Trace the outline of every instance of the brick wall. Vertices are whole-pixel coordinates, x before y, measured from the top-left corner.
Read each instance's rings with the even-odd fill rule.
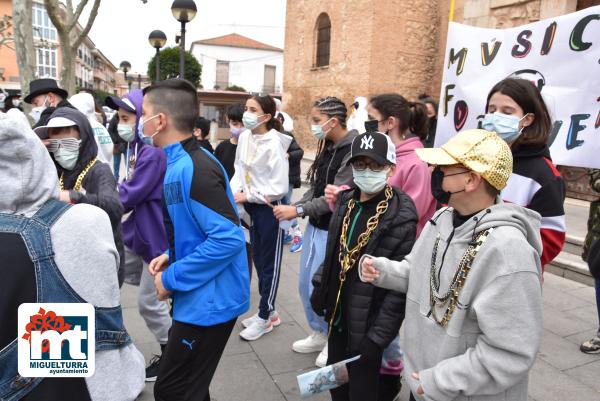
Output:
[[[343,1],[296,0],[287,4],[286,35],[284,59],[284,90],[283,97],[284,109],[296,119],[295,132],[300,144],[307,149],[315,149],[316,143],[309,130],[308,117],[313,101],[325,96],[338,96],[349,106],[357,96],[370,96],[384,92],[397,92],[414,99],[419,93],[426,92],[438,96],[444,52],[448,7],[445,1],[391,0],[380,0],[375,8],[373,2],[365,0]],[[325,11],[332,21],[330,63],[328,67],[313,68],[315,51],[315,26],[318,16]]]

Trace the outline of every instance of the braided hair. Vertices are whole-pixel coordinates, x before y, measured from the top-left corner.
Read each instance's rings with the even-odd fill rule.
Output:
[[[346,123],[348,110],[343,101],[336,97],[330,96],[317,100],[313,105],[313,107],[319,110],[323,114],[327,115],[330,119],[335,118],[339,122],[341,127],[345,129],[347,127]],[[315,159],[307,173],[307,178],[310,184],[313,185],[315,181],[315,175],[326,147],[331,141],[327,139],[323,140],[319,140],[317,151]]]

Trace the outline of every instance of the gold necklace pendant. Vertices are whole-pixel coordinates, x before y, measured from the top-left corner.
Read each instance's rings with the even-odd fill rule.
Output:
[[[81,189],[83,180],[90,169],[94,166],[97,161],[97,158],[94,158],[82,171],[78,176],[74,185],[73,190],[78,191],[78,193]],[[64,171],[59,178],[59,182],[60,190],[64,190]]]
[[[385,199],[379,202],[376,208],[376,214],[367,220],[366,231],[360,234],[358,238],[357,243],[352,249],[348,249],[348,244],[347,233],[350,222],[350,218],[356,202],[352,198],[348,204],[348,208],[344,216],[342,226],[342,230],[340,238],[340,251],[338,256],[338,260],[340,264],[340,268],[339,277],[340,283],[334,309],[330,321],[330,333],[339,305],[340,295],[348,273],[354,266],[362,249],[366,247],[370,239],[372,234],[379,224],[381,216],[387,211],[389,205],[389,201],[393,196],[393,189],[388,185],[385,186]]]

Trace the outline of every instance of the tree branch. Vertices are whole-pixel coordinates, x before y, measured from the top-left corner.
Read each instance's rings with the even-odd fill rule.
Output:
[[[80,34],[75,42],[72,47],[73,51],[75,52],[89,33],[95,20],[97,16],[101,0],[95,0],[86,25]]]
[[[69,26],[69,30],[72,30],[76,25],[83,11],[83,10],[88,3],[88,0],[80,0],[80,2],[77,7],[73,16],[73,18]]]
[[[44,4],[47,11],[49,17],[52,23],[57,30],[59,34],[67,32],[66,26],[61,15],[60,8],[58,0],[44,0]]]

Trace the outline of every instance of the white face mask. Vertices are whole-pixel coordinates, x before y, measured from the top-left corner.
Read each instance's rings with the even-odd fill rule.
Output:
[[[29,114],[36,124],[40,119],[41,115],[46,108],[49,106],[47,104],[48,98],[47,94],[42,105],[41,106],[33,107],[30,113]]]
[[[145,136],[144,131],[143,133],[144,125],[145,123],[159,116],[159,114],[157,114],[145,120],[142,118],[140,118],[138,128],[138,133],[141,138],[142,142],[148,145],[153,146],[154,146],[153,138],[160,132],[157,131],[150,136]]]
[[[254,129],[264,122],[258,122],[258,118],[264,116],[264,114],[259,116],[255,114],[248,111],[244,112],[242,121],[245,128],[252,130]]]
[[[21,102],[20,100],[13,100],[13,106],[18,107],[20,106]]]

